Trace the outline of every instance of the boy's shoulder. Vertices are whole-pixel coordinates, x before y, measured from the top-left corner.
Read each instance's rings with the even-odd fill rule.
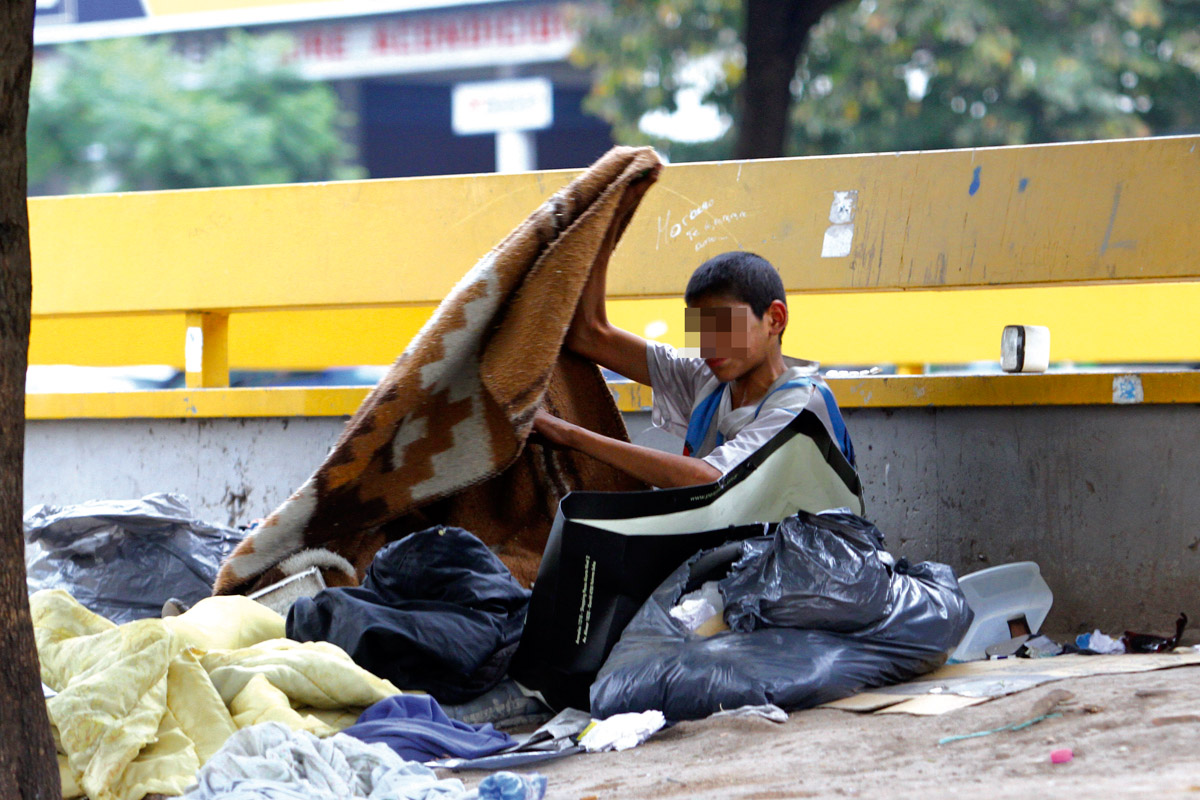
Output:
[[[819,376],[820,362],[783,355],[784,364],[790,369],[800,370],[802,375],[809,376]]]
[[[711,378],[711,372],[702,358],[692,356],[681,353],[673,346],[667,343],[647,339],[647,355],[652,378],[657,374],[663,375],[670,374],[674,376],[680,375],[695,376],[704,375]]]
[[[647,341],[648,370],[653,397],[652,423],[656,426],[665,427],[681,435],[687,424],[694,405],[699,397],[712,392],[720,384],[701,358],[689,358],[681,354],[672,346],[661,342]]]

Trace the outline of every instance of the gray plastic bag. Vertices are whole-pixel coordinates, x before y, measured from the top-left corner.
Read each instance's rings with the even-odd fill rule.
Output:
[[[972,616],[951,569],[943,564],[894,562],[883,549],[883,536],[866,520],[851,514],[812,515],[803,512],[779,523],[769,534],[695,554],[663,582],[628,625],[590,688],[591,711],[599,719],[618,713],[660,709],[670,721],[702,718],[723,709],[771,703],[787,710],[813,707],[869,688],[905,681],[939,666],[968,629]],[[668,614],[681,596],[710,580],[719,580],[726,603],[726,621],[741,628],[702,638]]]
[[[164,601],[174,597],[191,604],[210,595],[219,565],[243,538],[239,531],[194,519],[185,497],[174,494],[151,494],[139,500],[103,500],[68,506],[38,505],[27,511],[24,519],[27,584],[30,593],[43,589],[65,589],[84,606],[118,624],[143,618],[160,616]]]

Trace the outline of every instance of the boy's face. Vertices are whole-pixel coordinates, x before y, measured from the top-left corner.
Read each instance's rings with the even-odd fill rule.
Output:
[[[698,341],[701,356],[720,382],[736,380],[762,364],[778,346],[778,337],[787,323],[787,308],[782,302],[774,301],[761,318],[756,316],[748,304],[728,297],[717,296],[701,298],[685,310],[685,329],[688,346],[695,347]]]

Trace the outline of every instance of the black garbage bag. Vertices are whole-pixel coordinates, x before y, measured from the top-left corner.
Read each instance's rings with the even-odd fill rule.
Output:
[[[195,519],[183,495],[161,493],[148,495],[139,500],[98,500],[70,506],[39,505],[29,509],[24,518],[27,581],[29,593],[43,589],[64,589],[88,609],[119,624],[148,617],[160,617],[165,601],[176,597],[189,605],[211,595],[213,582],[220,565],[244,536],[235,530]]]
[[[744,541],[741,558],[720,586],[725,602],[725,619],[731,630],[748,631],[761,627],[784,627],[846,632],[858,631],[882,618],[887,613],[892,561],[883,549],[885,539],[875,526],[850,513],[827,513],[816,516],[802,512],[778,523],[772,535]]]
[[[406,690],[425,690],[443,704],[464,704],[494,687],[505,675],[522,633],[530,595],[512,576],[507,567],[475,536],[459,527],[425,529],[390,544],[377,553],[360,587],[325,589],[312,598],[299,598],[287,614],[286,636],[297,641],[328,641],[344,649],[358,665]]]
[[[781,523],[771,535],[728,544],[693,556],[664,581],[625,629],[590,689],[592,715],[603,718],[619,713],[659,709],[672,721],[702,718],[722,709],[771,703],[786,709],[809,708],[870,688],[905,681],[939,666],[968,629],[972,615],[948,565],[893,563],[873,525],[851,514],[801,515]],[[735,621],[747,629],[726,631],[707,638],[693,633],[668,613],[681,596],[710,580],[719,580]],[[803,584],[815,572],[838,593],[831,601]],[[774,620],[821,622],[827,629],[773,626]],[[778,567],[807,561],[807,566],[794,572]],[[874,541],[877,565],[869,562],[867,546]],[[854,603],[857,584],[861,603]]]

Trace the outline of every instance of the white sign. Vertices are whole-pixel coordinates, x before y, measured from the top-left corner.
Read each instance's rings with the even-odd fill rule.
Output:
[[[552,87],[550,81],[544,78],[508,80],[458,84],[454,86],[452,100],[452,126],[455,134],[464,135],[545,129],[553,122]]]
[[[35,0],[35,19],[36,25],[43,25],[49,23],[75,23],[75,3],[68,0]]]

